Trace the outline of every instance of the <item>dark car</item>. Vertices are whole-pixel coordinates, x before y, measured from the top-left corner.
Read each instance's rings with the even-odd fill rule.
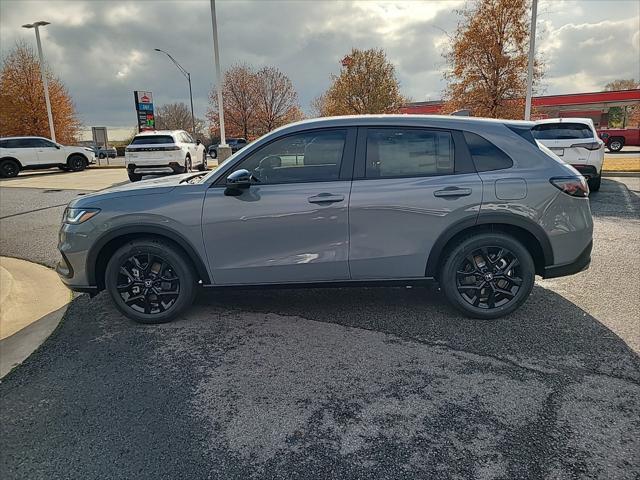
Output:
[[[226,140],[228,145],[231,149],[232,153],[235,153],[246,146],[248,143],[245,138],[227,138]],[[217,158],[217,149],[219,145],[212,144],[208,148],[208,152],[211,158]]]

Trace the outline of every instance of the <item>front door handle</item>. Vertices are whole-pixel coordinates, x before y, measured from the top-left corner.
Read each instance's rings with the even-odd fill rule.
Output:
[[[439,197],[458,197],[467,196],[472,193],[472,189],[468,188],[450,187],[440,190],[434,191],[434,196]]]
[[[344,195],[336,195],[329,193],[322,193],[308,198],[308,202],[311,203],[319,204],[332,203],[344,201]]]

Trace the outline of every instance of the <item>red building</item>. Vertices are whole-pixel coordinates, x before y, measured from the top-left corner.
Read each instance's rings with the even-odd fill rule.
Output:
[[[608,112],[610,107],[627,107],[640,104],[640,88],[631,90],[609,91],[533,97],[532,102],[535,114],[534,118],[586,117],[592,119],[597,127],[608,127]],[[443,107],[443,101],[413,102],[400,109],[402,113],[413,114],[440,114]]]

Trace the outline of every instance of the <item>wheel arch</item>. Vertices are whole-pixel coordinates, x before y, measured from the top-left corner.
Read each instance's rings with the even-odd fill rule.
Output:
[[[441,235],[435,243],[429,255],[425,275],[429,277],[437,278],[446,252],[462,239],[474,233],[491,232],[499,232],[513,236],[522,243],[532,256],[537,274],[542,275],[546,266],[553,265],[554,261],[551,244],[545,232],[540,226],[529,220],[508,215],[487,214],[479,217],[476,221],[468,220],[455,224],[445,231]]]
[[[151,225],[125,227],[109,232],[98,239],[89,252],[87,258],[87,279],[89,284],[97,286],[99,290],[104,289],[104,275],[108,261],[118,248],[130,241],[145,238],[150,238],[163,240],[172,245],[178,251],[184,254],[186,259],[191,263],[199,280],[206,284],[211,283],[207,268],[191,243],[180,234],[174,231],[165,228]]]
[[[14,161],[19,164],[20,169],[23,169],[23,165],[21,163],[17,158],[9,156],[5,156],[1,158],[0,157],[0,162],[7,160],[10,160]]]
[[[79,156],[82,157],[87,165],[89,164],[89,160],[87,156],[80,152],[72,152],[67,156],[66,160],[67,164],[71,158],[75,156]]]

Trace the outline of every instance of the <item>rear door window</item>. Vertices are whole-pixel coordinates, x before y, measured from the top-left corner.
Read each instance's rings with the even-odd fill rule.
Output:
[[[454,147],[451,133],[443,131],[407,128],[368,128],[367,133],[365,178],[382,178],[405,177],[437,175],[445,175],[454,173]]]
[[[160,144],[171,144],[175,142],[172,136],[166,135],[147,135],[135,137],[131,143],[131,145],[140,145],[147,144],[145,145]]]
[[[581,123],[547,123],[536,125],[532,130],[533,137],[539,140],[554,140],[577,139],[584,139],[593,138],[594,134],[589,126],[589,125]]]
[[[464,132],[464,136],[475,166],[478,172],[497,170],[509,168],[513,166],[513,161],[508,155],[492,143],[479,135],[469,132]]]
[[[6,148],[35,148],[39,146],[38,141],[40,139],[30,138],[18,138],[6,140]]]

